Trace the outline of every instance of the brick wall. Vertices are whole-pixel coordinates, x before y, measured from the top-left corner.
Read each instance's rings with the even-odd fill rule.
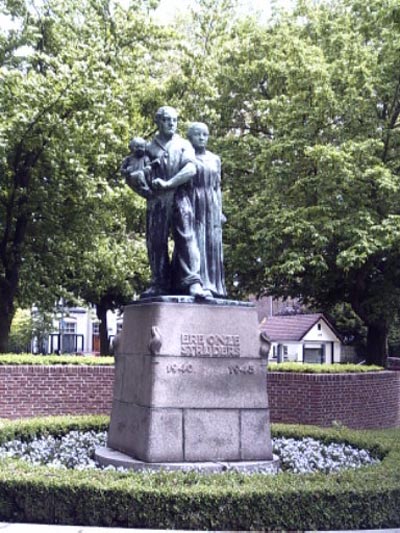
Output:
[[[388,357],[387,359],[386,368],[390,370],[393,370],[400,371],[400,358],[398,357]]]
[[[327,427],[335,421],[350,427],[359,429],[400,427],[400,372],[383,371],[359,374],[307,374],[272,372],[268,374],[268,390],[271,413],[272,422],[311,424]]]
[[[35,366],[0,366],[0,418],[12,418],[67,414],[92,414],[109,413],[111,409],[112,391],[114,376],[114,367],[86,366]]]
[[[371,428],[400,427],[400,372],[386,371],[382,372],[359,374],[306,374],[271,372],[268,375],[268,391],[272,422],[295,423],[330,426],[334,420],[352,428]],[[13,418],[65,414],[91,414],[110,413],[114,375],[114,368],[103,366],[72,366],[0,366],[0,418]]]

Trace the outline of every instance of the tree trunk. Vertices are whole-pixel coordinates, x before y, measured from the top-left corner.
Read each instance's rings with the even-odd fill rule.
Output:
[[[367,364],[373,364],[381,366],[385,366],[388,353],[388,329],[384,321],[378,323],[368,324],[367,337],[366,360]]]
[[[19,284],[20,272],[22,261],[22,250],[25,240],[29,217],[29,210],[27,206],[28,198],[26,191],[30,178],[30,174],[26,167],[15,174],[14,183],[14,187],[9,196],[9,201],[5,205],[5,218],[2,229],[2,233],[0,241],[0,271],[1,275],[0,290],[0,353],[5,353],[8,349],[8,341],[12,320],[15,310],[14,303]],[[19,162],[15,160],[15,166]]]
[[[108,334],[107,319],[107,313],[108,307],[100,303],[96,305],[97,316],[100,322],[99,326],[100,344],[100,355],[102,356],[109,355],[110,350]]]
[[[0,353],[7,353],[8,349],[9,339],[11,324],[14,314],[14,306],[10,302],[8,297],[0,292]]]
[[[366,363],[372,365],[385,366],[388,355],[388,328],[387,321],[384,316],[380,318],[375,317],[370,317],[365,311],[365,307],[363,304],[371,292],[367,282],[367,272],[360,271],[354,284],[350,302],[354,311],[367,327]]]

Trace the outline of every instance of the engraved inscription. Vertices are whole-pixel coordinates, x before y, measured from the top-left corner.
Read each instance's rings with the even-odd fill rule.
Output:
[[[240,357],[240,339],[239,335],[204,334],[195,334],[183,333],[181,336],[181,355],[185,356],[224,357]]]
[[[193,368],[191,364],[178,364],[172,363],[174,364],[169,364],[166,366],[166,370],[168,374],[189,374],[193,373]]]
[[[244,374],[251,375],[255,373],[255,368],[251,365],[246,365],[242,366],[237,365],[233,366],[229,366],[228,369],[229,375],[235,375]]]

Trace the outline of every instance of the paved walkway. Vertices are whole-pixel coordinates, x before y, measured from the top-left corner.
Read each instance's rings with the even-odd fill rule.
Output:
[[[131,531],[147,533],[160,532],[165,530],[122,528],[107,528],[99,527],[77,526],[50,525],[32,524],[17,524],[0,522],[0,533],[4,532],[7,533],[125,533]],[[375,530],[365,530],[341,531],[317,532],[320,533],[400,533],[400,528],[395,529]],[[173,530],[175,531],[197,533],[191,530]],[[313,533],[311,532],[304,532],[307,533]]]

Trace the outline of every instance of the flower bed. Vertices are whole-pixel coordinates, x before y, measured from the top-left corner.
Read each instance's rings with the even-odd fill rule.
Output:
[[[44,465],[57,468],[84,470],[90,469],[115,470],[113,466],[104,467],[95,461],[95,448],[106,446],[107,436],[106,431],[79,431],[73,430],[61,436],[45,435],[28,440],[14,439],[3,443],[0,447],[0,459],[13,458],[21,459],[33,465]],[[279,437],[272,439],[273,453],[280,459],[280,472],[286,472],[302,474],[322,472],[326,474],[343,470],[376,464],[378,460],[371,455],[367,450],[356,448],[348,444],[335,442],[327,443],[308,437],[299,439]],[[116,469],[128,473],[128,469],[121,468]],[[271,476],[276,473],[267,473]]]
[[[382,461],[378,464],[326,475],[321,473],[300,475],[284,473],[273,476],[257,474],[251,476],[235,473],[204,475],[196,473],[161,473],[143,474],[112,471],[50,469],[44,466],[30,465],[20,460],[2,459],[0,471],[0,520],[9,521],[165,529],[248,530],[299,530],[366,529],[397,527],[400,522],[400,431],[372,432],[357,432],[339,428],[327,430],[297,426],[273,426],[274,438],[312,438],[325,443],[343,443],[367,450]],[[64,435],[72,430],[87,431],[100,431],[106,428],[108,421],[105,417],[62,417],[0,423],[0,444],[14,439],[29,441],[39,435]]]

